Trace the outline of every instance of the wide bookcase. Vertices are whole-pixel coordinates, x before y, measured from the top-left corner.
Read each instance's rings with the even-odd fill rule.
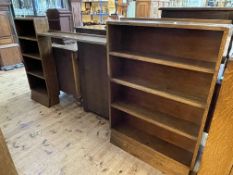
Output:
[[[18,36],[22,54],[25,67],[28,79],[29,84],[31,89],[31,98],[36,101],[48,107],[59,103],[59,89],[54,60],[52,54],[52,49],[51,42],[50,38],[42,36],[37,35],[38,33],[47,32],[48,30],[48,23],[46,17],[37,17],[33,18],[15,18],[15,24]]]
[[[228,25],[190,23],[185,22],[121,20],[123,21],[107,21],[108,55],[108,71],[110,79],[110,107],[111,137],[110,141],[124,150],[132,154],[166,173],[176,175],[187,175],[193,168],[196,160],[206,118],[216,82],[217,75],[224,49],[229,33]]]

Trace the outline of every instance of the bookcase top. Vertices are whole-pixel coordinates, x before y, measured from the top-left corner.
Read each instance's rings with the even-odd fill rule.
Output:
[[[203,30],[224,31],[228,31],[231,27],[232,29],[232,24],[226,24],[208,23],[204,23],[189,21],[191,22],[184,21],[180,21],[170,20],[172,21],[166,20],[145,20],[135,20],[131,19],[129,20],[126,19],[122,20],[111,20],[107,21],[107,24],[110,25],[120,25],[139,26],[152,27],[171,28],[192,29]]]

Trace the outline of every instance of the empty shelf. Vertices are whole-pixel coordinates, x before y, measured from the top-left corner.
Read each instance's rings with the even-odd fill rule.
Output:
[[[158,64],[171,67],[185,69],[187,70],[200,72],[205,73],[213,74],[215,70],[215,66],[214,63],[202,61],[193,60],[189,59],[185,59],[176,57],[162,56],[146,56],[129,52],[121,51],[111,51],[109,54],[112,56],[114,56],[128,59],[140,61],[143,61],[151,63]]]
[[[145,86],[134,83],[134,79],[132,79],[129,77],[125,77],[123,78],[112,78],[111,81],[112,82],[122,85],[132,88],[148,93],[159,96],[176,101],[182,103],[195,107],[200,108],[205,108],[205,103],[200,100],[193,97],[191,97],[181,96],[180,94],[173,92],[168,91],[165,89],[157,89],[146,87]]]
[[[114,108],[129,114],[135,117],[155,125],[175,133],[185,137],[194,141],[197,141],[198,130],[198,126],[192,123],[174,117],[169,115],[158,112],[153,112],[145,109],[137,105],[128,103],[126,102],[116,102],[111,105]]]

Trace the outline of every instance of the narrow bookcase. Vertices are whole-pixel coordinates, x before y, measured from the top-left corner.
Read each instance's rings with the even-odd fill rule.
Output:
[[[176,175],[188,175],[194,166],[207,114],[212,97],[218,71],[229,31],[229,25],[193,24],[182,22],[150,21],[143,21],[124,20],[120,21],[107,21],[108,55],[108,70],[110,81],[110,100],[111,142],[155,167],[169,174]]]
[[[15,18],[15,24],[18,36],[24,63],[28,79],[29,84],[31,89],[31,98],[36,101],[48,107],[59,103],[59,91],[55,65],[52,55],[51,46],[51,41],[49,38],[37,35],[37,33],[48,32],[48,23],[46,17],[35,17],[33,18]]]

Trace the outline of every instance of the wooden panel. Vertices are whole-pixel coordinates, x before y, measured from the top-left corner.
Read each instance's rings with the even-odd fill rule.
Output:
[[[11,156],[9,152],[2,133],[1,128],[0,131],[0,156],[1,154],[0,159],[0,174],[5,175],[18,175],[17,171],[16,170],[15,166],[12,160]]]
[[[78,67],[78,63],[77,52],[75,52],[67,50],[57,48],[53,48],[53,53],[55,61],[57,72],[60,90],[61,90],[69,94],[75,95],[73,96],[76,98],[80,98],[81,96],[80,89],[80,85]]]
[[[16,29],[19,36],[19,40],[23,57],[25,62],[25,66],[27,73],[29,84],[32,91],[31,98],[40,103],[48,107],[59,103],[59,91],[57,78],[56,69],[52,52],[52,48],[51,39],[47,37],[41,36],[37,36],[38,32],[48,32],[48,23],[46,18],[42,17],[34,17],[36,18],[31,17],[31,18],[15,18]]]
[[[84,110],[91,111],[98,114],[103,117],[108,118],[109,114],[109,103],[108,98],[107,67],[106,51],[106,47],[102,45],[91,44],[79,42],[78,45],[78,50],[79,48],[78,54],[80,69],[81,92],[83,99]]]
[[[230,8],[160,8],[161,11],[162,9],[162,15],[160,16],[167,18],[192,18],[211,19],[233,19],[233,10]]]
[[[22,62],[22,59],[21,54],[19,48],[19,47],[17,44],[16,46],[12,46],[3,48],[0,48],[0,62],[1,66],[6,66],[18,64]]]
[[[148,18],[150,15],[151,2],[149,1],[136,1],[136,17],[141,17]]]
[[[233,165],[230,173],[230,175],[233,175]]]
[[[197,175],[210,175],[229,174],[233,164],[233,157],[230,155],[233,155],[233,151],[232,147],[233,143],[232,135],[233,127],[233,117],[232,119],[233,113],[232,109],[233,93],[233,88],[232,84],[233,78],[233,61],[230,61],[227,66],[224,76],[224,78],[218,99],[213,118],[210,128],[206,146],[204,150],[200,171]]]
[[[9,18],[7,13],[5,12],[0,12],[0,25],[1,23],[0,32],[0,37],[4,37],[12,35],[11,34],[11,28]]]

